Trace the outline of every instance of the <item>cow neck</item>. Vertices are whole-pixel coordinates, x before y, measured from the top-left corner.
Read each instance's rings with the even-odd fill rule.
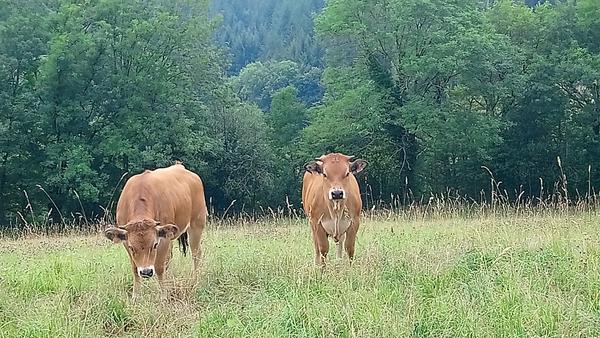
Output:
[[[344,217],[344,212],[346,208],[345,201],[333,202],[327,199],[327,205],[329,213],[331,218],[334,222],[334,235],[333,237],[336,243],[339,239],[340,232],[339,227],[340,220]]]
[[[142,220],[147,219],[154,220],[156,216],[154,212],[153,204],[152,206],[145,197],[139,197],[134,201],[133,210],[131,215],[130,220]]]
[[[324,184],[321,184],[320,190],[321,188],[320,194],[324,199],[324,205],[327,205],[326,212],[330,213],[328,215],[334,222],[334,233],[333,237],[336,242],[338,241],[339,233],[339,223],[343,216],[346,209],[346,201],[338,202],[338,206],[328,198],[325,191]],[[319,220],[320,223],[325,215],[324,211]],[[321,179],[323,180],[325,179],[321,174]]]

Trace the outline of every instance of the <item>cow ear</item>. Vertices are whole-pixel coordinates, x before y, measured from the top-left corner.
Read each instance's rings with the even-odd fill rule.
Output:
[[[350,163],[350,171],[354,174],[356,174],[362,171],[367,166],[368,162],[362,159],[358,159]]]
[[[173,239],[179,230],[179,229],[176,225],[172,224],[166,224],[168,225],[158,226],[157,225],[156,229],[158,237],[160,237],[165,238],[170,240]]]
[[[119,228],[114,226],[106,229],[104,232],[105,237],[114,242],[112,243],[119,243],[126,240],[127,238],[127,231],[124,229]]]
[[[307,162],[304,166],[305,170],[312,173],[322,173],[322,162],[318,161],[309,161],[311,162]]]

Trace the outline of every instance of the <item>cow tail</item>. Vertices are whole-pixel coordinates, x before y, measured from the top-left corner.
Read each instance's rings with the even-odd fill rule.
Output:
[[[187,231],[185,231],[178,237],[178,241],[180,250],[183,254],[186,257],[188,245],[189,247],[188,235]]]

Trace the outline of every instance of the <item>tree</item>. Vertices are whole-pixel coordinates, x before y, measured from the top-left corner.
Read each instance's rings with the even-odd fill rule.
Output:
[[[314,105],[321,99],[323,90],[320,84],[321,70],[317,68],[304,66],[292,61],[286,60],[277,62],[256,62],[249,64],[240,71],[239,75],[235,76],[231,78],[231,84],[238,96],[244,100],[254,102],[264,111],[269,111],[272,98],[276,91],[291,85],[295,87],[298,91],[298,95],[306,105]]]
[[[220,43],[229,47],[232,60],[230,71],[235,74],[248,64],[253,62],[271,60],[275,61],[290,60],[306,66],[318,67],[322,65],[322,51],[314,39],[313,26],[313,17],[320,11],[324,4],[324,0],[305,0],[301,1],[283,0],[215,0],[212,5],[212,12],[221,16],[224,23],[216,33],[217,39]]]
[[[590,28],[581,13],[595,13],[588,2],[569,3],[537,7],[535,11],[508,1],[501,1],[485,14],[497,32],[506,35],[520,54],[525,56],[520,63],[527,83],[516,99],[516,105],[504,115],[508,127],[502,136],[506,145],[498,151],[497,165],[499,177],[510,191],[523,190],[527,193],[538,196],[542,193],[540,179],[550,185],[559,179],[560,173],[557,163],[557,157],[561,158],[563,167],[569,178],[570,186],[583,194],[600,178],[596,171],[588,172],[590,164],[592,168],[598,168],[598,136],[593,132],[598,119],[597,80],[600,76],[598,72],[598,53],[588,39]]]
[[[208,187],[207,194],[219,209],[224,209],[232,199],[249,191],[256,191],[252,204],[257,205],[268,199],[266,182],[275,170],[265,164],[264,175],[245,176],[240,170],[270,161],[271,151],[267,125],[258,109],[239,100],[227,85],[224,75],[226,65],[221,51],[212,40],[214,22],[208,19],[207,3],[189,2],[142,1],[126,2],[109,0],[96,2],[49,1],[32,10],[21,3],[9,3],[10,15],[0,17],[0,33],[3,43],[0,49],[0,58],[9,67],[0,67],[2,78],[0,127],[3,132],[0,138],[0,187],[2,215],[14,219],[29,201],[34,215],[46,218],[49,208],[52,221],[60,221],[62,216],[89,217],[103,213],[102,207],[108,207],[124,173],[131,175],[143,170],[171,164],[175,160],[183,160],[186,166],[197,171],[209,182],[225,178],[221,184]],[[214,125],[220,121],[227,121],[223,130]],[[20,189],[28,192],[29,200],[25,201]]]
[[[331,1],[317,21],[318,32],[334,46],[347,42],[340,53],[335,47],[326,50],[335,65],[349,64],[350,72],[362,79],[355,87],[341,90],[352,90],[367,86],[387,100],[377,99],[381,118],[379,125],[387,128],[378,138],[392,140],[393,153],[402,155],[394,161],[402,164],[403,170],[419,167],[420,174],[415,177],[404,176],[409,172],[400,173],[393,166],[384,171],[398,175],[394,189],[400,191],[399,182],[411,181],[413,190],[441,192],[448,187],[463,191],[476,187],[485,179],[479,166],[490,158],[492,151],[500,141],[499,133],[501,124],[497,117],[504,104],[511,104],[510,93],[495,90],[505,82],[518,82],[506,75],[512,72],[510,59],[503,63],[506,57],[513,58],[508,47],[500,37],[486,31],[473,4],[456,1],[436,1],[425,4],[414,1]],[[352,109],[350,105],[345,105],[339,109]],[[356,50],[353,54],[348,54],[348,49]],[[336,98],[345,98],[343,93]]]
[[[7,224],[6,210],[22,210],[28,203],[19,201],[25,200],[24,189],[29,189],[33,177],[39,174],[39,160],[40,144],[36,143],[33,137],[41,132],[36,112],[39,107],[39,102],[35,94],[35,89],[39,79],[39,66],[47,52],[47,44],[50,37],[47,31],[49,23],[47,19],[48,9],[39,2],[33,1],[25,4],[15,1],[5,1],[0,4],[0,54],[0,224]]]
[[[298,100],[298,90],[292,86],[288,86],[277,91],[273,96],[271,108],[269,116],[269,120],[274,133],[273,137],[275,141],[282,145],[288,145],[298,137],[299,133],[303,128],[306,120],[305,113],[306,108],[303,103]]]

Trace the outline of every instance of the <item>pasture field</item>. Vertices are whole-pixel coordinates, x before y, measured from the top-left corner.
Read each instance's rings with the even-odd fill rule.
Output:
[[[130,301],[131,273],[126,253],[121,245],[114,245],[100,235],[29,236],[21,239],[0,238],[0,337],[413,337],[600,337],[600,216],[593,213],[463,218],[459,217],[409,220],[380,217],[363,220],[357,243],[357,258],[351,267],[344,261],[335,261],[333,245],[330,252],[330,263],[323,271],[313,265],[313,246],[306,220],[267,221],[230,226],[208,225],[204,240],[204,267],[196,283],[191,278],[191,257],[184,257],[174,248],[170,276],[171,284],[168,299],[161,299],[156,280],[144,281],[141,297],[135,304]]]

